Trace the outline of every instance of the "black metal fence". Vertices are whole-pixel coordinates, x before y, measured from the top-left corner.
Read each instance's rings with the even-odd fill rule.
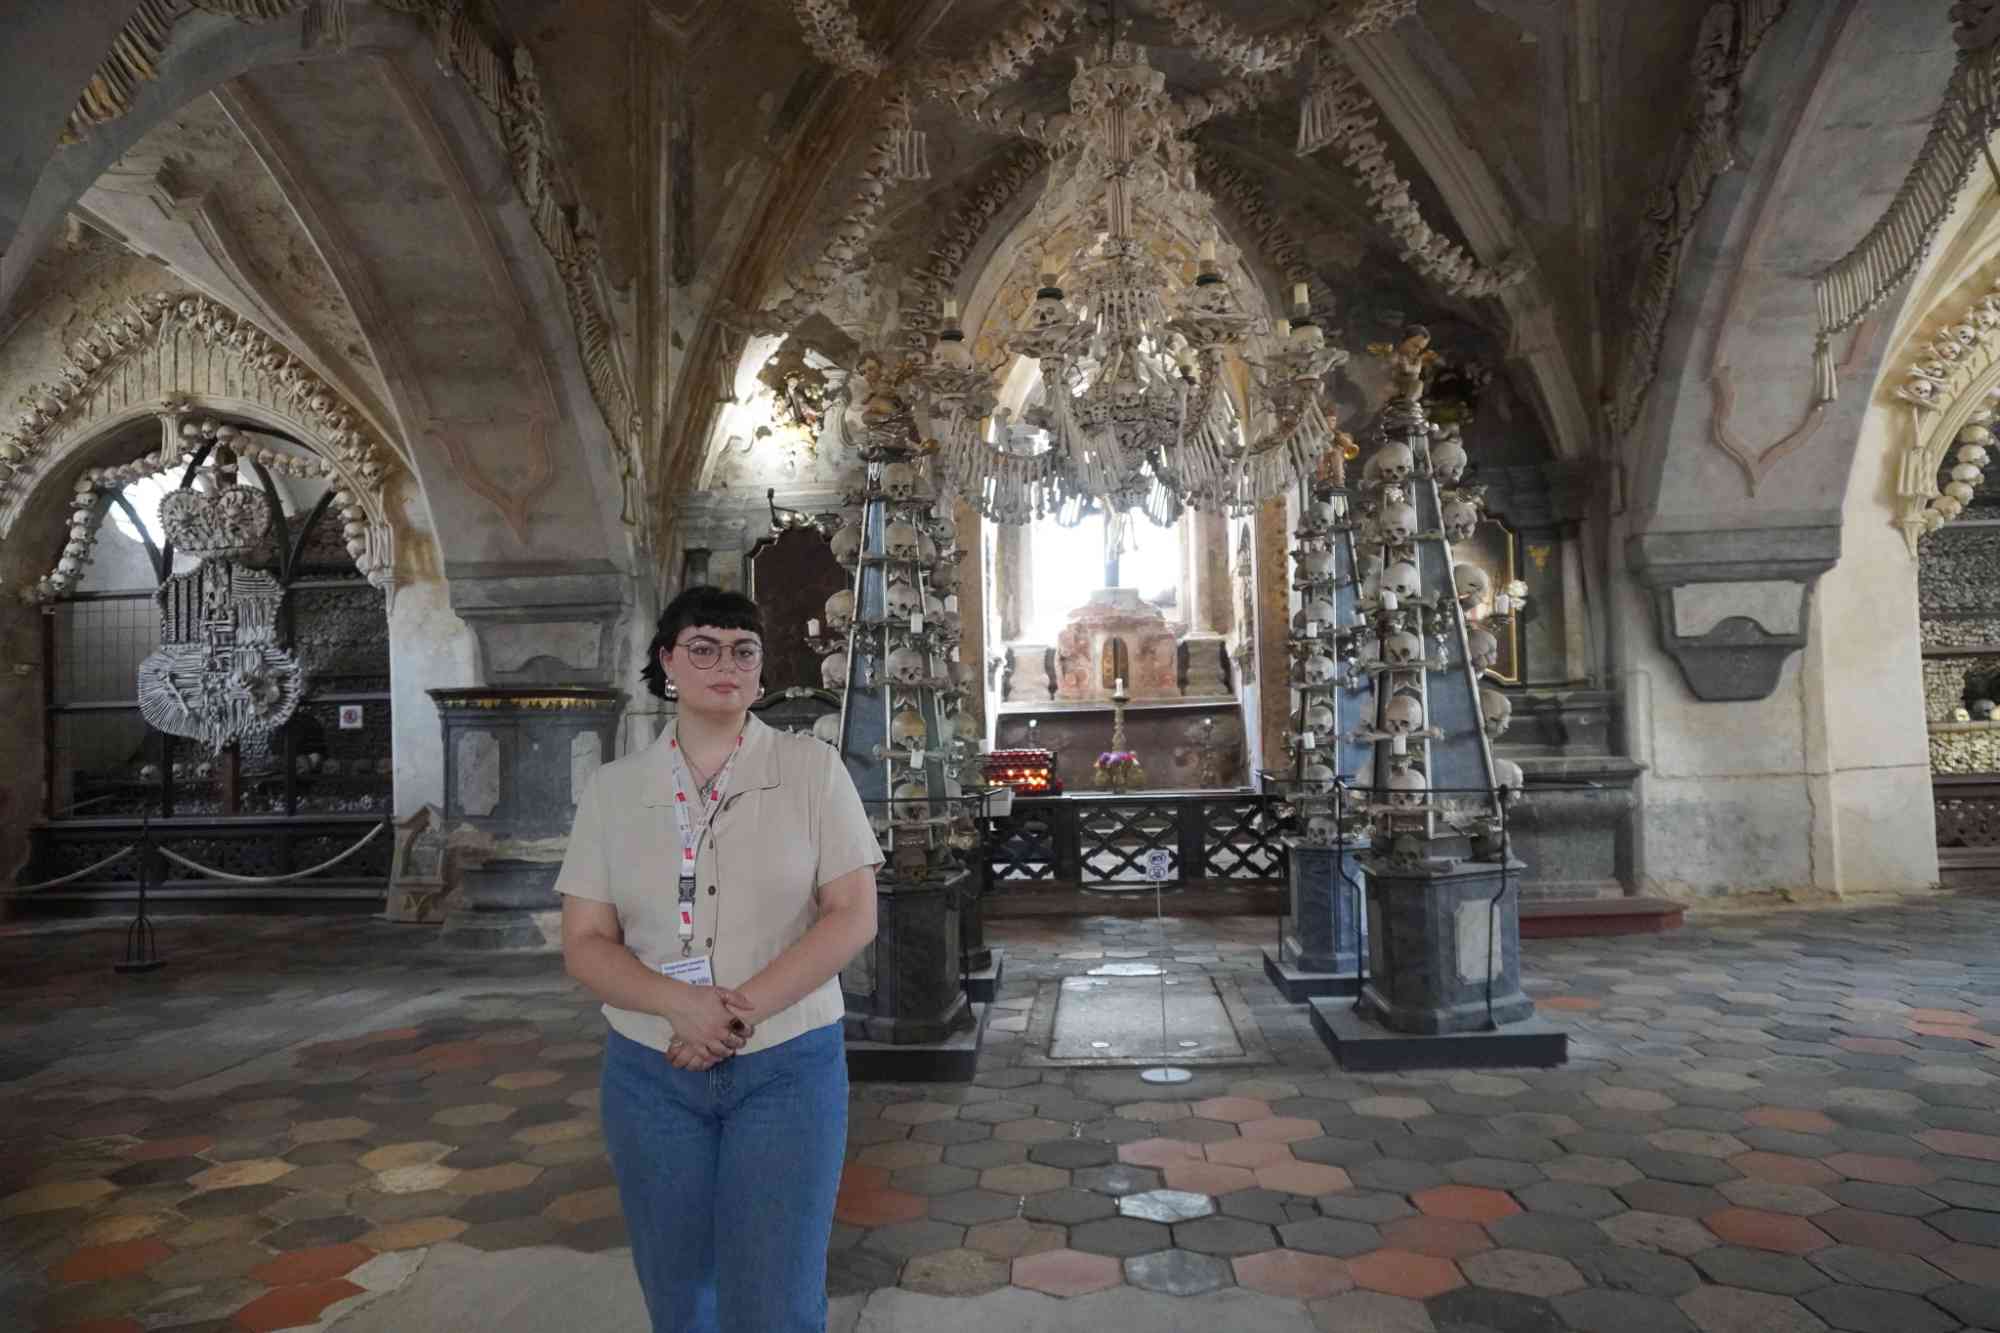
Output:
[[[1157,853],[1165,858],[1165,883],[1171,886],[1258,887],[1280,885],[1284,879],[1284,850],[1274,808],[1253,790],[1157,792],[1016,798],[1011,815],[995,821],[986,844],[988,892],[1001,895],[1024,889],[1055,891],[1082,889],[1113,892],[1149,890],[1155,881],[1150,872]]]

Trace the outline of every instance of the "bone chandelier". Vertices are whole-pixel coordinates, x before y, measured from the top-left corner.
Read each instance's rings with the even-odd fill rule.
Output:
[[[943,327],[927,361],[887,369],[869,362],[856,377],[851,418],[866,453],[892,453],[921,441],[936,452],[938,479],[990,520],[1017,525],[1051,513],[1067,521],[1096,510],[1115,517],[1138,511],[1166,526],[1188,508],[1236,513],[1295,487],[1339,443],[1325,378],[1347,355],[1328,344],[1310,313],[1306,283],[1293,287],[1289,322],[1255,320],[1233,294],[1217,256],[1213,200],[1195,183],[1193,131],[1209,119],[1253,107],[1273,96],[1281,73],[1311,56],[1298,151],[1337,143],[1415,264],[1464,294],[1489,295],[1514,277],[1484,271],[1420,222],[1375,135],[1364,97],[1337,76],[1337,43],[1400,18],[1415,0],[1339,0],[1314,22],[1261,39],[1246,38],[1195,0],[1151,0],[1183,40],[1232,81],[1177,101],[1142,51],[1119,35],[1116,14],[1093,62],[1079,59],[1067,114],[1045,115],[996,108],[996,93],[1067,35],[1082,6],[1073,0],[1029,0],[1020,19],[971,62],[896,78],[874,161],[821,258],[791,280],[792,294],[763,312],[766,330],[794,327],[859,260],[890,181],[928,176],[924,137],[910,119],[918,98],[942,99],[978,123],[1036,140],[1051,159],[1047,188],[1025,226],[1044,254],[1037,293],[1024,315],[993,340],[998,349],[1038,366],[1042,399],[1026,416],[1035,432],[990,432],[1000,365],[979,364],[959,322],[948,276],[930,283],[943,305]],[[880,77],[887,61],[867,45],[843,0],[796,0],[814,52],[850,75]],[[1193,282],[1181,279],[1188,256],[1198,251]]]

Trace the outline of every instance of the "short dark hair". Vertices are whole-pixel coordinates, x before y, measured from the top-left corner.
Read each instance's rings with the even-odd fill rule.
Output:
[[[659,662],[661,652],[672,648],[684,630],[699,626],[746,631],[762,637],[764,632],[758,607],[748,596],[712,586],[696,585],[685,589],[672,600],[661,614],[641,674],[649,691],[656,697],[666,698],[666,678]]]

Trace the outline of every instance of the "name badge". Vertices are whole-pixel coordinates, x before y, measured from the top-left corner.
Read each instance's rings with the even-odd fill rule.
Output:
[[[714,982],[710,956],[702,956],[669,962],[659,965],[663,976],[697,986],[712,986]]]

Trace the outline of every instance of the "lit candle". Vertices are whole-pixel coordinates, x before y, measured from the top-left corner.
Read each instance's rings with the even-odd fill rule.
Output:
[[[819,637],[820,631],[820,622],[816,619],[809,619],[807,623],[807,631],[808,637],[815,638]]]
[[[1304,749],[1309,751],[1316,749],[1316,734],[1312,731],[1308,730],[1302,734],[1301,743]]]
[[[1124,678],[1119,677],[1115,679],[1114,693],[1123,693],[1125,686]]]
[[[1217,249],[1215,237],[1211,234],[1203,238],[1200,247],[1200,259],[1204,265],[1212,265],[1217,259]]]
[[[945,597],[943,603],[943,609],[949,613],[956,613],[959,609],[959,604],[958,597],[954,594]]]
[[[1380,607],[1386,611],[1393,611],[1397,609],[1399,604],[1397,594],[1389,590],[1383,590],[1380,594]]]
[[[1307,620],[1305,627],[1306,638],[1316,638],[1320,637],[1321,631],[1321,625],[1319,621],[1315,620]]]
[[[1512,609],[1512,600],[1505,592],[1495,595],[1493,608],[1495,615],[1506,616]]]
[[[1302,282],[1296,282],[1292,290],[1292,302],[1295,309],[1302,309],[1309,305],[1308,283]]]
[[[912,633],[921,633],[924,628],[923,616],[921,611],[912,611],[910,615],[910,629]]]
[[[955,325],[959,317],[959,307],[955,298],[947,298],[944,307],[944,320],[947,325]]]
[[[1408,752],[1408,745],[1407,736],[1402,733],[1396,733],[1392,739],[1392,753],[1397,756],[1405,756]]]

